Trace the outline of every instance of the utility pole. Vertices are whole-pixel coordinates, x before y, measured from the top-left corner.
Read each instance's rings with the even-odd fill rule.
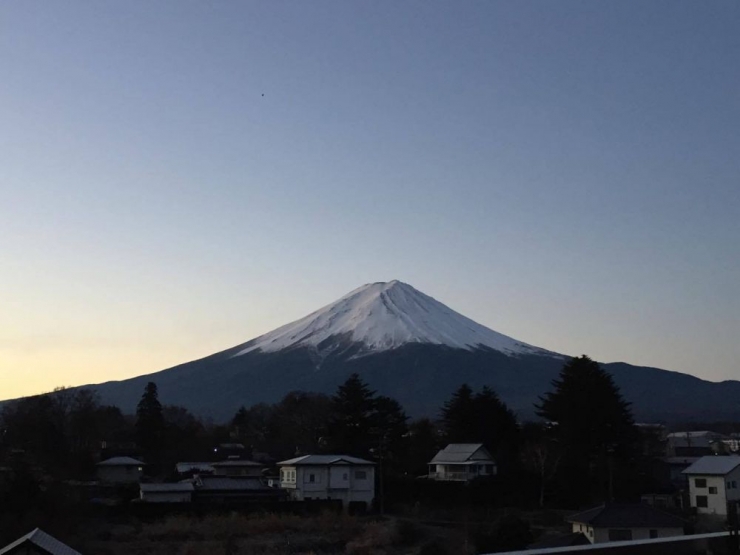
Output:
[[[383,466],[385,455],[385,445],[387,437],[387,432],[379,430],[378,439],[378,448],[371,448],[370,451],[377,460],[378,462],[378,501],[378,507],[380,515],[384,515],[385,506],[384,508],[385,501],[384,498],[384,470]]]
[[[728,549],[729,553],[736,554],[740,553],[740,543],[738,533],[738,501],[727,501],[728,526],[729,524]]]

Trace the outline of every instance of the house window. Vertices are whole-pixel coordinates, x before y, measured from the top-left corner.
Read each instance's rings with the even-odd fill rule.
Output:
[[[593,530],[591,527],[588,531],[589,536],[593,538],[594,535]]]
[[[708,490],[709,494],[717,494],[717,487],[709,487]]]
[[[728,481],[727,484],[727,489],[735,489],[737,488],[737,484],[736,481]]]
[[[363,480],[367,479],[367,472],[365,471],[361,471],[357,470],[359,471],[355,471],[355,479],[358,480]]]
[[[628,529],[609,529],[608,533],[608,537],[609,541],[628,541],[632,540],[632,530]]]
[[[649,537],[652,539],[658,538],[658,531],[655,529],[650,529],[649,532]]]
[[[308,481],[311,483],[315,483],[316,479],[315,474],[309,474],[308,478],[310,479]]]
[[[348,480],[348,473],[343,473],[343,480],[346,481]]]
[[[707,508],[708,506],[708,497],[706,496],[696,496],[696,506],[700,508]]]
[[[700,488],[707,488],[706,479],[700,478],[695,478],[694,483],[695,481],[695,487]]]

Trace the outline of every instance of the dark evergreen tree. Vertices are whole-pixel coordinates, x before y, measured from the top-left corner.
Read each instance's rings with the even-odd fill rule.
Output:
[[[453,443],[470,443],[478,441],[476,428],[474,429],[476,418],[473,397],[473,392],[468,384],[462,384],[454,394],[450,400],[445,403],[442,409],[442,419],[448,442]]]
[[[272,418],[273,446],[270,452],[277,456],[288,458],[296,456],[320,452],[322,448],[322,442],[326,434],[332,406],[331,398],[323,394],[294,391],[289,393],[275,406]]]
[[[157,386],[155,382],[149,382],[146,386],[142,397],[137,406],[136,417],[136,434],[138,444],[145,456],[153,462],[157,463],[161,449],[165,425],[162,406],[159,401]]]
[[[584,355],[572,359],[565,364],[559,377],[553,381],[553,390],[540,397],[540,403],[535,407],[538,415],[552,424],[554,435],[560,445],[563,455],[561,465],[564,482],[574,495],[574,502],[610,500],[616,491],[627,492],[628,488],[617,488],[617,482],[625,484],[630,481],[629,471],[637,453],[637,443],[638,435],[628,403],[622,397],[611,376],[600,367],[598,363]]]
[[[408,428],[407,423],[408,417],[400,404],[394,399],[384,396],[378,396],[375,400],[375,409],[372,415],[371,437],[372,451],[376,458],[381,457],[388,466],[397,469],[407,447],[407,438]]]
[[[444,439],[439,425],[427,418],[422,418],[409,423],[408,444],[407,452],[403,465],[406,472],[413,476],[419,476],[427,474],[429,462],[439,450],[443,447]]]
[[[462,384],[442,409],[442,418],[448,443],[482,443],[495,459],[501,471],[510,468],[517,456],[518,440],[518,427],[515,415],[490,387],[483,387],[481,391],[475,394],[467,384]]]
[[[473,397],[473,408],[474,420],[472,426],[477,438],[476,442],[483,443],[487,450],[495,457],[500,471],[507,472],[516,461],[519,445],[519,429],[515,415],[490,387],[484,386],[481,391]]]
[[[371,390],[363,380],[356,373],[351,375],[345,383],[339,387],[337,392],[332,398],[332,412],[328,428],[328,442],[331,449],[337,452],[363,457],[367,457],[370,449],[373,445],[371,434],[376,403],[375,392]]]

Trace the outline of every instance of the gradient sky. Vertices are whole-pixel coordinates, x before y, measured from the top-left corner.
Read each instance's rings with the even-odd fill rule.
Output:
[[[0,12],[0,399],[148,373],[236,345],[315,310],[363,283],[399,278],[496,331],[551,350],[688,372],[714,381],[740,376],[740,1],[372,1],[66,1],[4,0]]]

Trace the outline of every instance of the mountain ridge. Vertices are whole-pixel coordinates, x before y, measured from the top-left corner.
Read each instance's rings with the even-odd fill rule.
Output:
[[[533,346],[486,328],[404,283],[397,281],[369,283],[300,319],[234,347],[160,371],[125,380],[82,386],[96,390],[102,401],[132,413],[148,381],[158,383],[161,403],[183,406],[198,415],[226,422],[242,406],[277,402],[289,392],[299,390],[330,394],[354,372],[381,394],[396,398],[412,416],[438,416],[440,407],[461,384],[492,387],[523,420],[534,417],[534,405],[540,396],[550,390],[567,356]],[[689,374],[619,363],[600,364],[613,378],[640,421],[740,420],[740,381],[710,382]]]

